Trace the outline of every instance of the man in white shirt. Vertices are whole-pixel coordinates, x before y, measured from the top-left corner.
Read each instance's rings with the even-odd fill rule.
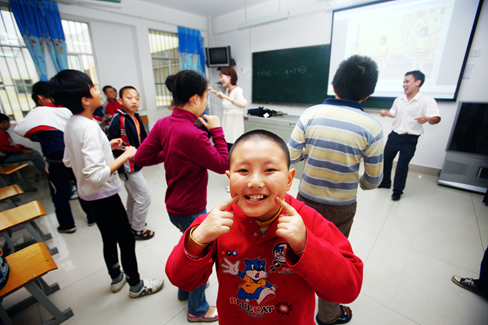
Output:
[[[395,99],[392,107],[389,111],[385,110],[381,110],[380,115],[383,117],[387,116],[393,118],[392,131],[389,135],[384,151],[384,161],[383,180],[378,188],[391,188],[391,172],[393,160],[399,151],[400,153],[395,174],[393,189],[392,200],[399,201],[404,190],[408,171],[409,162],[413,158],[419,136],[423,133],[423,124],[428,123],[432,125],[439,123],[441,119],[438,107],[436,101],[432,98],[420,92],[419,88],[424,84],[425,76],[422,72],[416,70],[405,73],[403,84],[405,94]]]

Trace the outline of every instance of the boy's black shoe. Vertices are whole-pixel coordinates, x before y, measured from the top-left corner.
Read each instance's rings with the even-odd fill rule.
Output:
[[[388,186],[382,183],[377,187],[380,188],[385,188],[390,189],[391,188],[391,184],[390,186]]]
[[[477,287],[472,278],[464,278],[457,276],[453,276],[451,279],[455,284],[461,287],[479,295],[485,298],[488,298],[488,294],[486,294]]]
[[[347,323],[351,320],[352,316],[352,312],[350,308],[342,305],[340,305],[341,314],[340,315],[337,320],[331,323],[324,323],[319,320],[318,315],[316,315],[316,321],[318,325],[326,325],[339,324],[343,324]]]
[[[393,193],[391,197],[393,201],[399,201],[401,197],[401,194]]]
[[[74,233],[76,230],[76,226],[61,227],[61,226],[57,228],[57,231],[60,233]]]

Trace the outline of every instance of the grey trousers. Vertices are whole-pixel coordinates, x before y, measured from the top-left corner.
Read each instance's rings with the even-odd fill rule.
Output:
[[[330,221],[343,233],[346,238],[349,236],[357,206],[357,202],[344,206],[336,206],[319,203],[309,200],[298,194],[296,199],[303,202],[307,205],[313,208],[326,219]],[[329,302],[319,298],[318,311],[318,317],[321,322],[326,323],[333,323],[340,315],[340,304]]]
[[[151,198],[147,184],[141,170],[131,173],[119,174],[120,179],[124,182],[128,194],[126,207],[128,219],[132,229],[135,231],[140,231],[144,230],[148,210],[151,202]]]

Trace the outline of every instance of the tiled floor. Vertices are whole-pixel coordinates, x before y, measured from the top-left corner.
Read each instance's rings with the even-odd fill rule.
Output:
[[[488,208],[481,201],[482,195],[436,185],[437,177],[410,172],[405,193],[399,202],[390,201],[390,190],[358,191],[358,209],[350,238],[354,251],[365,263],[363,288],[359,297],[351,306],[354,316],[350,324],[398,324],[402,325],[425,324],[488,324],[488,301],[453,284],[450,279],[452,275],[477,277],[484,250],[488,244]],[[71,201],[77,224],[77,232],[73,234],[60,234],[55,231],[57,225],[45,179],[36,185],[44,191],[24,195],[21,201],[25,203],[34,199],[40,200],[48,214],[38,223],[54,236],[46,244],[58,247],[59,253],[53,257],[59,268],[43,277],[49,283],[58,282],[62,289],[49,297],[62,310],[71,307],[75,315],[63,324],[186,324],[187,303],[176,300],[177,289],[169,283],[164,272],[165,261],[181,234],[170,222],[165,208],[164,197],[166,188],[163,165],[143,169],[153,198],[147,222],[149,228],[157,232],[151,241],[137,241],[137,255],[141,277],[163,277],[166,285],[159,294],[138,299],[129,299],[127,286],[118,294],[111,293],[109,287],[110,280],[103,261],[101,238],[97,227],[88,227],[77,201]],[[208,208],[212,207],[228,198],[229,194],[224,191],[228,181],[225,176],[210,173],[208,192]],[[48,313],[36,304],[12,317],[13,324],[42,324],[49,319]],[[4,299],[3,304],[6,308],[28,295],[23,289]],[[215,305],[218,284],[213,274],[210,287],[207,291],[207,300]],[[296,195],[299,180],[295,180],[290,194]],[[22,242],[22,233],[15,237]],[[125,200],[125,190],[120,194]],[[0,209],[7,208],[2,204]]]

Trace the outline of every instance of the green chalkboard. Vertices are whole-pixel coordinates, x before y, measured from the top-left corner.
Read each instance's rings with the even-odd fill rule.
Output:
[[[301,104],[318,104],[323,102],[326,97],[327,91],[328,76],[330,52],[330,45],[314,46],[253,53],[252,103],[278,103]]]

